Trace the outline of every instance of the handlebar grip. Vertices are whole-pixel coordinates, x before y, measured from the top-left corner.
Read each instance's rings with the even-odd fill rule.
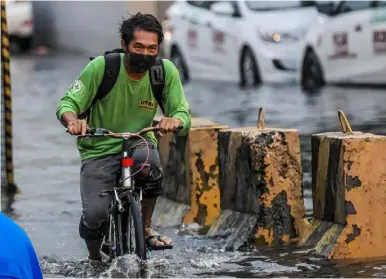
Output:
[[[173,133],[179,133],[183,128],[183,126],[180,126],[174,130]]]

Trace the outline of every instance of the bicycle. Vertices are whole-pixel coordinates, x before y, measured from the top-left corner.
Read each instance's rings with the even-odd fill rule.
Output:
[[[134,175],[140,172],[145,166],[149,158],[150,149],[149,145],[142,134],[153,131],[159,131],[159,127],[147,127],[136,133],[115,133],[103,128],[88,128],[85,135],[76,136],[79,138],[104,137],[109,137],[122,138],[122,159],[121,178],[115,187],[110,190],[101,190],[100,196],[113,195],[113,197],[108,212],[106,231],[102,244],[101,251],[108,255],[111,262],[114,258],[128,254],[136,253],[140,260],[147,260],[149,254],[151,249],[146,246],[144,234],[144,222],[141,209],[142,193],[142,187],[135,187]],[[133,137],[140,137],[146,144],[148,153],[146,159],[141,168],[132,174],[130,169],[134,164],[134,160],[128,156],[129,142]],[[162,247],[162,250],[167,249],[173,249],[172,245],[166,247]],[[183,127],[179,127],[174,133],[178,132]],[[153,248],[152,250],[158,250]]]

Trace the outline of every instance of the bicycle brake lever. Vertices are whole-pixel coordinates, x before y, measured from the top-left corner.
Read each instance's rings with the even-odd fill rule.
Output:
[[[93,130],[93,135],[97,136],[101,136],[106,135],[110,133],[107,129],[101,128],[96,128],[94,129]]]
[[[89,134],[93,132],[95,129],[91,128],[87,128],[86,133],[90,133]],[[66,128],[65,132],[68,133],[69,133],[68,129]]]
[[[109,130],[102,128],[88,128],[86,133],[87,134],[83,136],[81,135],[77,137],[80,138],[88,138],[92,136],[104,136],[109,134],[110,132]]]

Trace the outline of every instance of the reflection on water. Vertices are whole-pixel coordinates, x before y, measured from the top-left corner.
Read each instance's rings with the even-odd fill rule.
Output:
[[[85,245],[78,235],[78,223],[81,210],[79,194],[79,172],[80,162],[74,138],[64,133],[64,129],[55,118],[56,106],[60,98],[88,61],[88,57],[63,57],[43,58],[37,61],[27,57],[14,59],[12,65],[14,100],[14,127],[15,179],[22,192],[15,200],[13,217],[29,234],[40,257],[44,274],[66,277],[85,277],[96,276],[119,277],[136,277],[144,272],[150,277],[213,277],[217,276],[236,277],[267,277],[280,276],[303,277],[384,277],[386,262],[358,263],[336,263],[312,256],[312,251],[304,250],[296,251],[289,247],[280,250],[267,249],[245,252],[225,252],[218,248],[219,238],[179,235],[173,227],[166,232],[173,236],[176,248],[171,251],[155,252],[144,271],[133,257],[125,257],[117,261],[111,266],[92,266],[84,260],[87,256]],[[296,86],[264,86],[243,91],[233,84],[206,82],[194,82],[186,86],[186,94],[194,114],[233,127],[256,125],[258,107],[265,107],[267,127],[297,128],[300,134],[304,177],[304,193],[307,212],[310,217],[312,211],[311,188],[311,141],[309,136],[313,133],[340,130],[337,110],[342,109],[346,114],[354,130],[384,134],[383,124],[386,117],[386,94],[381,90],[337,88],[325,88],[317,94],[305,94]]]

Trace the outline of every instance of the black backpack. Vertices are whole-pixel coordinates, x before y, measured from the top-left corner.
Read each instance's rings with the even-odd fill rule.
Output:
[[[115,49],[111,51],[106,51],[104,55],[105,63],[105,68],[103,77],[102,81],[99,86],[96,94],[91,104],[87,110],[78,116],[79,119],[84,119],[88,118],[91,109],[99,99],[100,100],[108,94],[115,84],[119,74],[121,65],[121,58],[120,54],[125,52],[121,49]],[[164,67],[162,59],[157,57],[156,62],[149,70],[150,81],[153,93],[154,96],[163,113],[164,113],[163,97],[163,93],[165,78],[165,74]],[[96,57],[90,57],[91,62]]]

